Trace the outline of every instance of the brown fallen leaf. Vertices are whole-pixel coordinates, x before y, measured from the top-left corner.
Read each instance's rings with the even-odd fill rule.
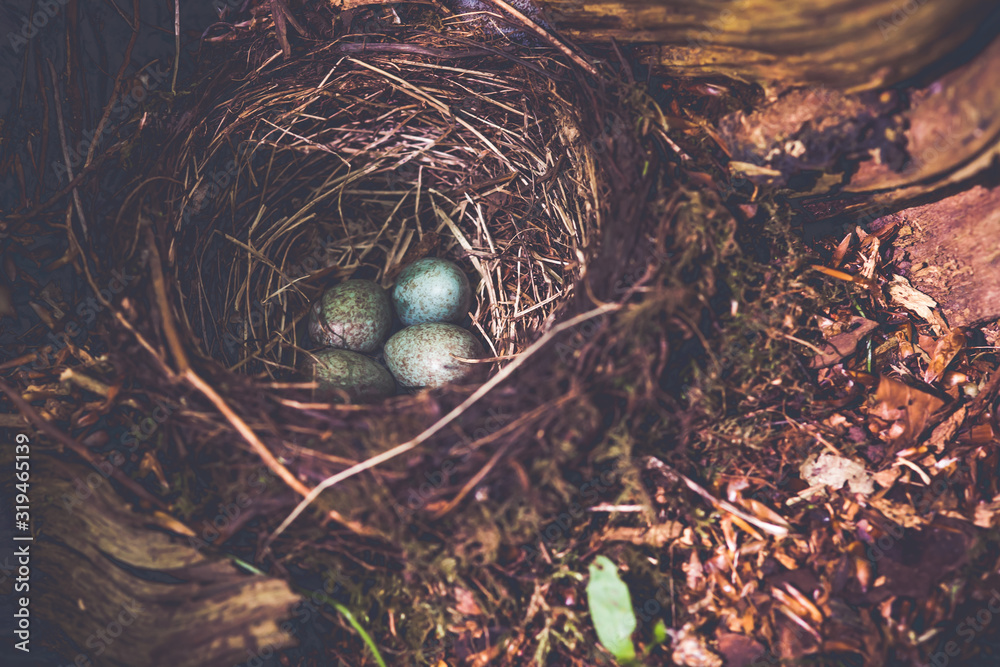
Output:
[[[453,590],[454,598],[456,602],[455,610],[466,616],[477,616],[483,613],[474,596],[469,590],[461,587],[455,587]]]
[[[874,406],[869,409],[869,415],[887,423],[888,427],[884,436],[886,440],[892,443],[899,449],[912,443],[931,422],[934,414],[945,404],[943,400],[932,394],[920,390],[888,377],[882,375],[874,399]]]
[[[821,354],[816,355],[810,362],[810,368],[822,368],[833,365],[855,353],[860,342],[872,331],[879,326],[877,322],[858,316],[853,316],[848,326],[848,329],[831,337],[824,343],[820,345]]]
[[[165,475],[163,469],[158,460],[152,453],[147,451],[143,456],[140,462],[139,470],[142,475],[146,475],[151,472],[155,475],[164,491],[170,491],[170,486]]]
[[[675,521],[656,525],[648,529],[633,527],[615,527],[604,532],[601,539],[608,541],[627,542],[638,545],[646,545],[661,548],[680,537],[683,531],[683,526]]]
[[[966,341],[964,333],[961,328],[954,328],[937,341],[931,358],[931,362],[924,373],[924,381],[930,384],[940,379],[951,362],[964,347]]]
[[[687,623],[678,630],[672,630],[671,658],[675,664],[690,667],[723,667],[723,660],[709,649],[704,637],[698,633],[694,624]]]
[[[879,253],[880,249],[880,240],[874,236],[870,236],[866,241],[870,240],[871,242],[865,245],[870,245],[869,253],[865,260],[864,265],[859,273],[869,281],[873,281],[878,261],[880,257]]]
[[[945,446],[954,436],[965,421],[967,413],[966,407],[962,406],[950,417],[936,427],[931,434],[927,441],[927,446],[940,453],[944,450]]]
[[[6,316],[15,317],[17,315],[15,307],[13,305],[13,299],[10,288],[6,285],[0,283],[0,317]]]
[[[840,243],[835,251],[831,261],[831,266],[835,269],[840,266],[850,246],[853,237],[853,233],[848,233]]]
[[[716,638],[719,650],[725,660],[725,665],[733,667],[749,667],[767,653],[765,647],[754,639],[743,634],[734,633],[721,630],[716,630]]]
[[[893,302],[909,310],[922,319],[929,323],[938,335],[942,334],[947,330],[947,326],[940,314],[933,310],[939,305],[933,298],[914,288],[906,278],[898,275],[894,275],[892,281],[888,286],[888,293]]]
[[[974,524],[981,528],[990,529],[1000,524],[1000,496],[996,496],[990,503],[981,502],[975,507]]]

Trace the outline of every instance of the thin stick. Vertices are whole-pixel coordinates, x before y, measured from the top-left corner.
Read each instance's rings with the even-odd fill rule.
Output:
[[[49,59],[48,64],[52,80],[59,135],[62,147],[63,158],[66,166],[67,175],[71,181],[74,178],[64,123],[60,100],[61,96],[59,92],[58,79],[51,61]],[[85,238],[88,236],[88,229],[81,202],[78,190],[74,187],[72,190],[73,201],[81,224],[81,228]]]
[[[453,421],[502,382],[556,336],[566,330],[586,321],[621,308],[622,304],[606,304],[570,319],[552,328],[530,346],[510,364],[504,368],[458,406],[414,438],[380,454],[325,479],[310,492],[272,534],[267,541],[267,546],[275,539],[325,490],[348,478],[377,466],[417,447]]]
[[[549,43],[593,76],[597,76],[597,69],[560,40],[540,26],[534,21],[504,0],[487,0],[511,16],[519,23]]]
[[[181,46],[180,37],[180,0],[174,0],[175,10],[174,24],[175,32],[175,63],[171,86],[171,93],[176,95],[176,85],[178,72]]]
[[[104,475],[99,463],[108,463],[94,454],[86,447],[48,422],[26,401],[15,391],[4,382],[0,380],[0,389],[11,401],[24,417],[40,431],[74,452]],[[118,466],[111,465],[110,476],[129,490],[138,497],[163,510],[168,512],[168,506],[147,491],[143,487],[123,473]]]
[[[138,0],[133,0],[133,19],[129,22],[123,13],[119,12],[132,30],[132,34],[124,52],[124,56],[111,90],[111,94],[94,134],[95,139],[91,142],[83,167],[88,167],[93,160],[94,154],[100,142],[99,138],[103,136],[118,95],[122,88],[122,82],[128,66],[131,62],[131,55],[139,33],[140,12]],[[118,9],[117,4],[112,2],[116,9]]]
[[[286,484],[301,495],[308,496],[310,490],[288,470],[268,449],[243,419],[239,417],[213,387],[206,382],[188,367],[182,374],[191,384],[205,395],[236,429],[250,445],[253,450],[275,474],[279,476]]]
[[[240,416],[236,414],[214,388],[194,372],[190,365],[176,326],[167,293],[160,256],[150,226],[149,233],[150,261],[154,290],[163,321],[163,327],[180,375],[206,396],[241,435],[269,469],[300,495],[309,496],[310,490],[287,469],[272,453]],[[365,535],[372,532],[356,522],[351,521],[337,512],[330,510],[329,517],[357,533]]]
[[[160,255],[152,229],[150,224],[147,228],[148,236],[148,245],[150,252],[150,263],[154,292],[163,321],[163,327],[167,340],[180,374],[184,374],[189,368],[189,362],[174,321],[173,312],[167,295],[166,286]]]
[[[647,468],[658,468],[667,474],[679,478],[692,491],[718,509],[730,513],[746,522],[756,526],[768,534],[778,537],[784,537],[788,535],[789,529],[787,525],[779,525],[766,522],[740,509],[728,501],[717,498],[704,488],[675,469],[654,457],[648,457],[647,462]]]

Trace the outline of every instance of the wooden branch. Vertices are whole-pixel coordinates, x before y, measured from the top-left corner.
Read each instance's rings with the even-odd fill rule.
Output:
[[[299,600],[283,580],[240,573],[230,562],[202,553],[184,540],[155,527],[154,517],[135,513],[95,470],[41,456],[33,461],[33,478],[38,480],[47,503],[37,506],[37,525],[42,526],[44,539],[31,542],[33,568],[47,575],[32,581],[32,613],[57,626],[69,640],[58,647],[68,663],[134,667],[193,667],[240,664],[252,656],[293,645],[293,636],[278,626]]]
[[[890,84],[914,74],[951,51],[971,35],[996,4],[991,0],[953,0],[946,2],[920,0],[798,0],[794,2],[768,0],[536,0],[558,32],[579,43],[607,42],[612,39],[626,43],[650,45],[644,52],[647,61],[677,75],[720,76],[764,82],[778,81],[785,85],[820,83],[837,87],[871,88]]]
[[[950,325],[964,327],[997,320],[1000,316],[1000,186],[990,189],[978,186],[937,202],[905,210],[878,221],[875,225],[899,223],[902,231],[894,246],[905,251],[910,265],[908,277],[914,287],[934,298],[939,304]]]
[[[995,84],[995,73],[1000,66],[1000,38],[996,39],[972,60],[921,89],[903,91],[903,96],[888,91],[880,95],[852,95],[817,87],[792,90],[751,113],[739,112],[720,120],[719,133],[734,161],[730,166],[734,179],[744,178],[761,185],[777,181],[787,185],[789,179],[808,170],[825,174],[804,197],[804,205],[817,218],[850,215],[860,222],[867,222],[911,204],[941,196],[989,169],[1000,152],[1000,89]],[[844,175],[842,157],[857,163],[852,172]]]

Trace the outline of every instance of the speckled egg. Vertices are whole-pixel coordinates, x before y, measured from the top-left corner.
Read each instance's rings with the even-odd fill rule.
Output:
[[[343,390],[356,402],[367,402],[383,399],[394,394],[396,387],[394,379],[387,369],[377,362],[359,353],[342,349],[327,349],[314,354],[312,371],[321,391]]]
[[[483,354],[482,347],[469,331],[452,324],[444,323],[424,323],[405,328],[391,337],[384,347],[385,361],[392,374],[401,385],[409,387],[434,387],[469,378],[476,372],[478,364],[460,362],[452,357],[481,358]]]
[[[436,258],[423,258],[409,265],[400,274],[393,292],[393,302],[402,323],[407,326],[431,322],[460,322],[468,312],[471,300],[471,289],[467,276],[458,266],[449,261]]]
[[[366,280],[348,280],[326,291],[311,309],[309,320],[309,334],[316,344],[362,352],[374,352],[385,340],[392,322],[392,310],[388,294],[376,283]]]

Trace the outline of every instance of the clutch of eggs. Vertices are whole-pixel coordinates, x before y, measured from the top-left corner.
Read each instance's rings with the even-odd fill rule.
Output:
[[[406,267],[400,274],[391,297],[376,283],[366,280],[349,280],[325,291],[310,312],[308,325],[311,339],[317,344],[333,348],[316,353],[313,358],[313,373],[322,390],[341,389],[356,401],[376,400],[395,394],[395,381],[406,387],[437,387],[452,382],[470,379],[478,366],[460,359],[477,359],[483,355],[482,347],[471,333],[455,324],[466,317],[471,301],[471,286],[465,273],[452,262],[437,258],[423,258]],[[385,340],[392,325],[393,305],[404,327],[385,344],[384,356],[388,371],[376,361],[360,353],[375,353]]]

